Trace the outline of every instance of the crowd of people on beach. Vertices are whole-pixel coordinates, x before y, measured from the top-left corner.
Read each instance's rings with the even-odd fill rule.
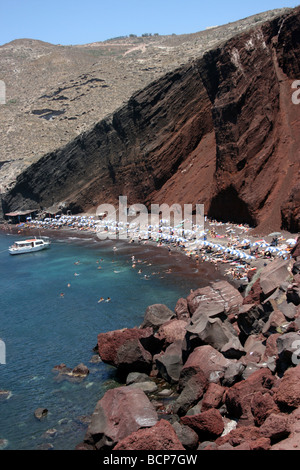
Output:
[[[19,224],[20,231],[24,228],[49,229],[53,230],[66,229],[91,232],[97,234],[102,239],[125,239],[132,243],[152,243],[159,247],[167,247],[170,254],[175,249],[180,250],[198,263],[205,261],[213,263],[216,267],[221,264],[228,264],[225,274],[242,281],[247,281],[247,275],[249,270],[253,269],[253,265],[258,259],[262,259],[266,262],[275,258],[289,259],[291,250],[296,243],[296,239],[283,237],[280,232],[271,233],[267,237],[258,239],[249,235],[250,227],[246,225],[220,222],[206,219],[204,226],[189,224],[190,230],[184,229],[184,221],[173,228],[168,220],[161,219],[158,225],[149,225],[141,227],[135,220],[125,223],[89,215],[62,215],[33,219],[29,216],[24,224]]]

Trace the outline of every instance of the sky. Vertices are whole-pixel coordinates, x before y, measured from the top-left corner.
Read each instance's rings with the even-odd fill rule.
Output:
[[[234,0],[0,0],[0,46],[15,39],[25,38],[36,39],[55,44],[70,45],[90,43],[133,34],[140,36],[147,33],[163,35],[193,33],[203,30],[207,27],[226,24],[265,11],[285,7],[294,7],[299,5],[300,1],[281,0],[252,0],[248,1]]]

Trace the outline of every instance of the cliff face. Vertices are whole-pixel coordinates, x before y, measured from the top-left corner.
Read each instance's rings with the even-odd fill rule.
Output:
[[[291,84],[300,76],[298,57],[300,50],[300,7],[236,37],[198,59],[167,74],[132,96],[124,106],[64,147],[48,154],[32,165],[19,176],[15,185],[5,197],[3,204],[4,211],[38,207],[44,208],[61,203],[75,212],[94,210],[101,202],[116,203],[120,194],[128,196],[128,203],[204,203],[206,213],[218,219],[249,223],[267,231],[282,227],[294,232],[299,231],[299,124],[300,105],[293,104]]]
[[[212,114],[216,132],[217,152],[215,181],[217,188],[209,209],[210,214],[218,218],[241,220],[269,229],[282,226],[293,231],[299,231],[299,190],[299,143],[299,126],[300,108],[292,102],[292,83],[299,74],[299,62],[295,59],[299,53],[300,25],[299,8],[293,14],[265,24],[251,33],[241,35],[238,39],[229,41],[223,50],[215,50],[205,56],[206,70],[202,75],[212,103]]]

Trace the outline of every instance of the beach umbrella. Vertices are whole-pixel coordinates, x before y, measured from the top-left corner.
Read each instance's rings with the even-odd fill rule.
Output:
[[[269,236],[280,236],[281,234],[281,232],[273,232],[268,235]]]
[[[232,250],[229,252],[233,255],[239,255],[239,251],[237,250]]]
[[[223,251],[227,250],[225,249],[227,248],[222,245],[217,245],[218,249],[219,249]]]
[[[270,246],[268,250],[268,251],[272,252],[276,252],[281,250],[279,248]]]
[[[295,240],[297,239],[290,239],[286,240],[286,243],[289,245],[295,245],[297,241]]]
[[[277,255],[280,256],[287,255],[287,251],[284,251],[282,250],[278,252]]]

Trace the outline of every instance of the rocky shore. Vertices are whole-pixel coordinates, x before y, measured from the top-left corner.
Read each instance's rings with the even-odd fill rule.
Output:
[[[146,310],[142,324],[138,327],[107,332],[98,334],[97,350],[102,361],[115,367],[123,385],[107,391],[97,404],[83,442],[77,444],[77,449],[110,450],[289,450],[300,449],[300,358],[300,245],[299,240],[292,250],[290,259],[276,259],[257,270],[248,273],[249,285],[244,294],[226,280],[211,282],[208,286],[191,291],[187,298],[179,299],[174,311],[161,304],[150,305]]]

